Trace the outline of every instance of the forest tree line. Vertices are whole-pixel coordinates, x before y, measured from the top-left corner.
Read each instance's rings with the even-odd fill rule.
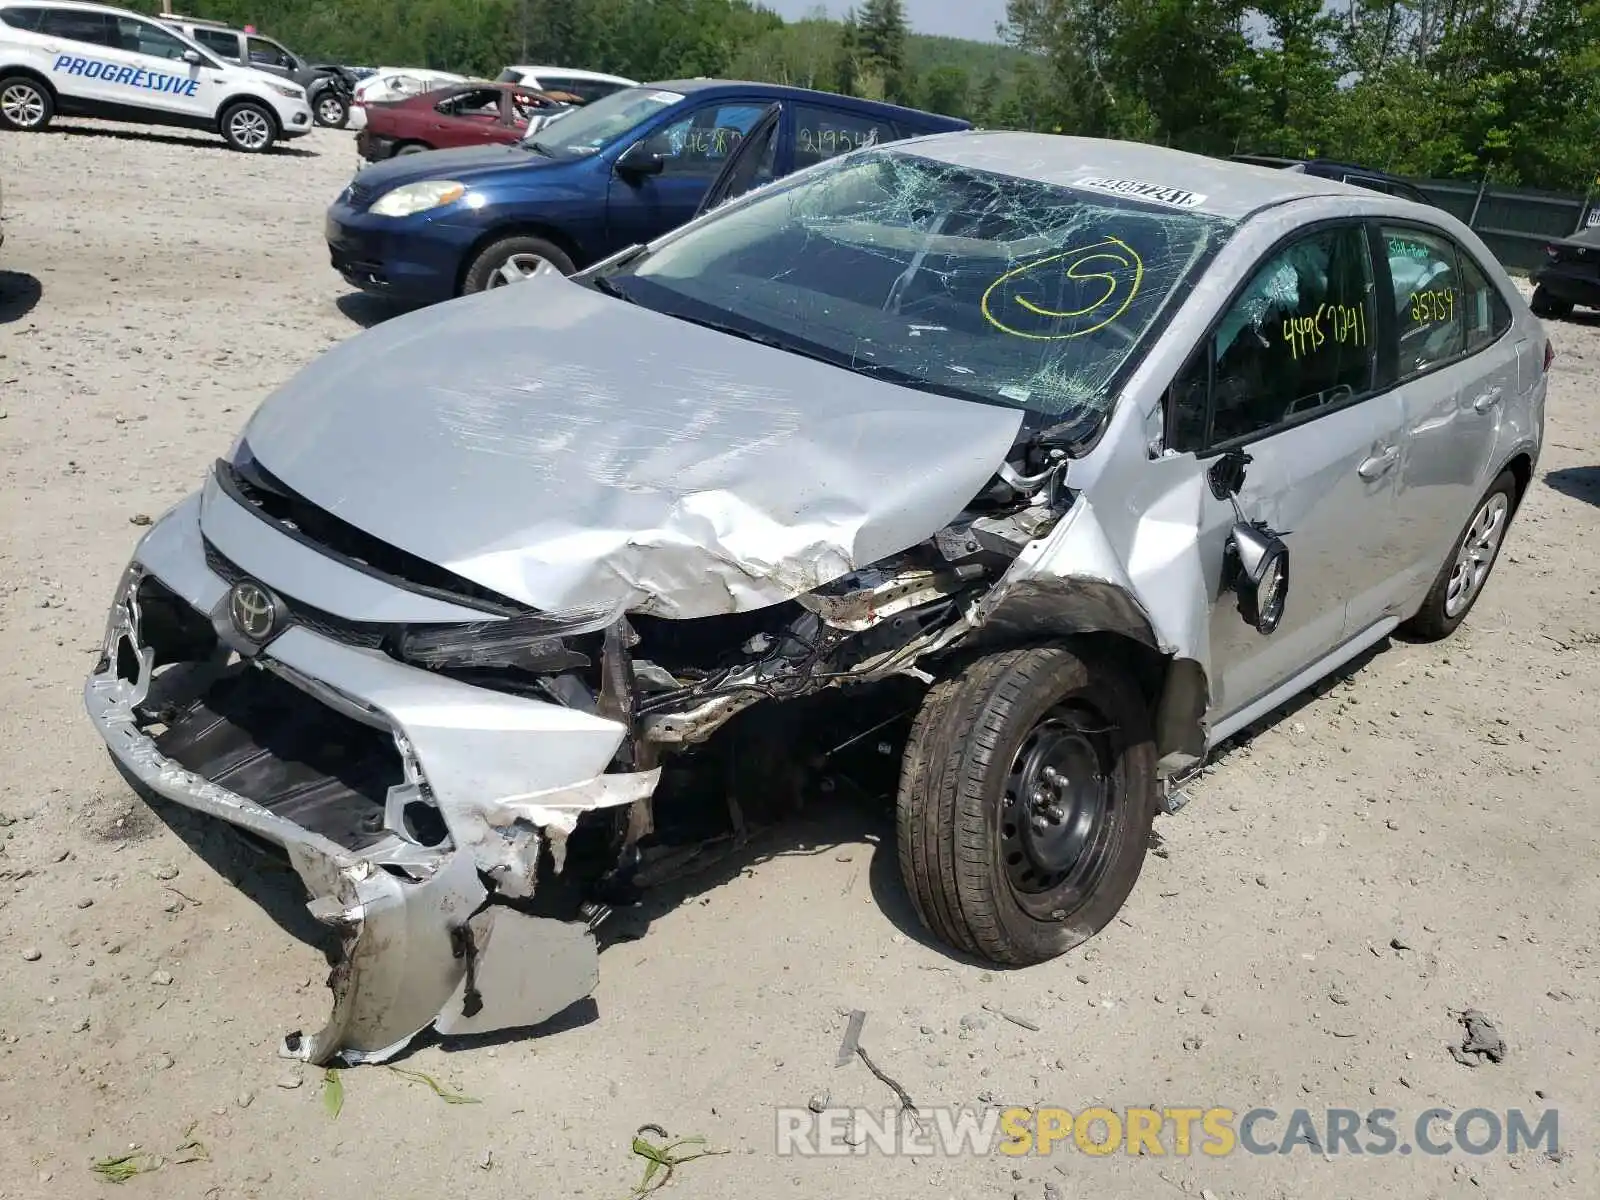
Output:
[[[1583,190],[1600,165],[1600,1],[1583,0],[1009,0],[1006,23],[992,43],[922,36],[908,30],[902,0],[866,0],[843,21],[821,13],[791,23],[747,0],[184,0],[189,14],[255,26],[315,60],[376,65],[422,65],[491,77],[510,62],[547,63],[612,72],[644,80],[702,76],[760,79],[890,100],[969,118],[982,125],[1136,139],[1209,154],[1247,153],[1337,157],[1408,176],[1490,177],[1498,183]]]

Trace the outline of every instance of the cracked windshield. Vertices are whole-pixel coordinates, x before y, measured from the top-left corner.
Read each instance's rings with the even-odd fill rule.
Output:
[[[771,190],[678,239],[671,240],[600,281],[605,290],[678,317],[712,325],[890,381],[988,403],[1025,408],[1053,422],[1102,417],[1110,410],[1112,381],[1142,347],[1156,318],[1233,228],[1231,221],[1190,211],[1178,212],[885,150],[856,156]]]

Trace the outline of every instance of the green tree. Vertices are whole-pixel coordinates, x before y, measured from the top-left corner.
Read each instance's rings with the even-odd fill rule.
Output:
[[[969,100],[970,82],[966,71],[959,67],[948,65],[942,65],[931,69],[922,81],[920,104],[926,110],[948,115],[970,117]]]
[[[907,26],[902,0],[867,0],[853,21],[856,28],[863,77],[874,76],[881,81],[881,97],[898,102],[908,102],[910,98],[906,67]]]

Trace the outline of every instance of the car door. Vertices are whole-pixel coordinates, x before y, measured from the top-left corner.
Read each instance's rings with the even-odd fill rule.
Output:
[[[1269,636],[1242,621],[1224,569],[1229,532],[1238,518],[1231,500],[1205,489],[1199,537],[1211,586],[1209,624],[1213,726],[1271,694],[1366,629],[1398,588],[1392,544],[1403,410],[1382,374],[1369,232],[1361,223],[1336,223],[1305,231],[1267,255],[1236,295],[1175,385],[1169,401],[1168,447],[1195,450],[1208,468],[1231,449],[1249,456],[1237,505],[1246,520],[1267,524],[1289,547],[1289,586],[1281,623]]]
[[[45,7],[39,19],[38,31],[44,40],[43,49],[51,57],[50,80],[59,95],[71,101],[77,101],[91,108],[130,102],[129,89],[114,83],[125,65],[131,75],[136,68],[122,56],[115,20],[112,14],[95,10]]]
[[[1400,502],[1406,517],[1401,534],[1404,557],[1415,585],[1433,580],[1493,472],[1503,406],[1517,396],[1519,344],[1508,334],[1512,324],[1508,307],[1480,267],[1449,236],[1427,226],[1385,222],[1376,228],[1384,250],[1381,265],[1388,272],[1387,286],[1380,289],[1396,332],[1398,393],[1405,409],[1405,442],[1399,478]]]
[[[124,58],[131,68],[119,81],[129,85],[127,91],[139,93],[138,100],[144,106],[187,118],[211,118],[222,100],[221,80],[225,77],[221,66],[154,21],[128,15],[117,15],[113,19]]]
[[[750,129],[738,148],[728,159],[704,195],[694,215],[698,217],[728,201],[768,182],[773,178],[784,106],[780,103],[772,103]]]
[[[484,145],[505,141],[505,127],[502,117],[503,91],[497,88],[480,87],[455,90],[437,101],[427,115],[424,137],[430,144],[453,147]]]
[[[767,102],[750,99],[732,99],[708,103],[680,112],[633,142],[660,162],[659,170],[648,174],[628,170],[619,165],[613,168],[607,191],[607,253],[626,245],[648,241],[690,220],[717,174],[767,108]]]

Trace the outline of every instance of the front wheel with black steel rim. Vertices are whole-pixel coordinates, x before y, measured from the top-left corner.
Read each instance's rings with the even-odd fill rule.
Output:
[[[1494,565],[1505,534],[1516,507],[1517,483],[1511,471],[1504,471],[1496,479],[1475,508],[1417,614],[1407,623],[1406,632],[1423,641],[1439,640],[1450,635],[1464,620],[1479,597]]]
[[[349,105],[343,96],[327,88],[320,94],[314,104],[314,117],[319,126],[334,128],[342,128],[348,119]]]
[[[220,123],[223,137],[232,148],[247,153],[259,153],[268,150],[275,139],[276,131],[273,115],[262,105],[252,102],[241,102],[230,107],[223,115]]]
[[[566,253],[547,240],[532,236],[515,236],[502,239],[488,246],[474,260],[464,277],[463,294],[480,292],[527,280],[542,271],[553,269],[564,275],[571,275],[576,268]]]
[[[1156,756],[1149,703],[1132,677],[1111,663],[1084,657],[1062,645],[1009,650],[985,656],[930,690],[915,721],[903,763],[897,804],[898,850],[903,877],[924,925],[952,946],[1000,964],[1024,965],[1046,961],[1082,943],[1108,924],[1129,897],[1142,867],[1157,801]]]
[[[0,77],[0,126],[11,130],[28,132],[41,131],[48,126],[54,114],[53,98],[46,87],[34,79],[24,76]]]

